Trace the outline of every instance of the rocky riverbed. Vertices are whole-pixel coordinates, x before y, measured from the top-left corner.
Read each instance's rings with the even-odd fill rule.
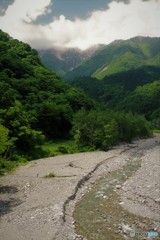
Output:
[[[91,193],[98,183],[112,175],[120,173],[124,176],[123,180],[113,181],[114,195],[117,202],[124,210],[124,215],[127,210],[129,214],[133,214],[149,219],[150,225],[153,230],[159,231],[159,218],[160,187],[159,183],[160,154],[159,150],[160,135],[157,134],[152,138],[136,141],[131,144],[127,144],[121,145],[107,152],[96,151],[97,152],[58,156],[30,162],[28,165],[21,167],[11,174],[0,178],[0,233],[1,239],[6,240],[66,240],[85,239],[85,236],[79,236],[76,232],[76,228],[79,233],[79,227],[80,221],[75,223],[73,216],[73,211],[77,222],[78,220],[75,209],[75,204],[79,209],[79,205],[87,195]],[[129,235],[122,234],[125,229],[131,227],[122,221],[122,225],[116,226],[116,239],[121,239],[119,236],[125,237]],[[108,197],[103,188],[97,198],[107,202]],[[135,164],[132,174],[127,174],[128,168],[127,168],[134,158]],[[46,175],[53,172],[57,175],[55,177],[45,178]],[[96,206],[98,213],[100,206]],[[109,240],[114,238],[108,237]],[[91,231],[88,235],[92,235]],[[125,218],[125,215],[121,217]]]

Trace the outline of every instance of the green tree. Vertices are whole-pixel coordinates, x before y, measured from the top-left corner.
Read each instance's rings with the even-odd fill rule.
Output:
[[[107,124],[104,127],[104,137],[102,143],[102,148],[103,150],[107,150],[111,147],[117,144],[119,140],[118,125],[117,123],[114,119],[112,120]]]
[[[9,130],[7,128],[0,124],[0,154],[2,157],[2,153],[3,155],[9,145]]]
[[[5,168],[5,164],[7,160],[11,158],[11,156],[12,148],[14,147],[14,143],[15,139],[14,138],[10,138],[9,135],[9,130],[1,124],[0,125],[0,169],[2,168]],[[1,174],[1,170],[0,170],[0,174]]]

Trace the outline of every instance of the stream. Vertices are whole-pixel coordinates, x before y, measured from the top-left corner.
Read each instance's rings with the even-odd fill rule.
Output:
[[[127,179],[131,177],[141,166],[141,158],[143,155],[142,151],[138,153],[134,153],[130,158],[127,164],[121,168],[108,174],[104,177],[98,180],[88,193],[85,194],[82,198],[76,205],[75,212],[74,210],[73,216],[75,220],[76,232],[80,235],[84,237],[88,240],[114,240],[134,239],[141,239],[145,239],[147,232],[154,230],[151,228],[152,224],[151,219],[135,215],[129,212],[123,208],[123,203],[120,198],[119,191],[122,191],[123,187]]]

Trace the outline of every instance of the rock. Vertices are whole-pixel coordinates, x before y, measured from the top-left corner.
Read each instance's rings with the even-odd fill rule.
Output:
[[[156,203],[160,203],[160,198],[156,199],[155,200]]]
[[[122,226],[120,224],[117,226],[118,230],[122,230]]]
[[[100,216],[104,219],[106,219],[108,217],[104,214],[103,214]]]
[[[121,187],[121,185],[116,185],[116,189],[120,189]]]
[[[122,224],[122,229],[124,234],[130,234],[135,232],[134,229],[133,229],[128,225]]]
[[[133,237],[131,238],[135,237],[135,232],[131,232],[130,235],[130,237]]]

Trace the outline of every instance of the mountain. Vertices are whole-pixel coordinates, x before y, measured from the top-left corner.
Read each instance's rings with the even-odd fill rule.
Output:
[[[98,51],[91,57],[87,60],[83,62],[73,70],[69,72],[64,76],[64,80],[70,81],[74,79],[81,76],[90,76],[94,77],[98,79],[102,79],[113,74],[136,69],[140,67],[149,65],[152,66],[160,66],[160,38],[140,37],[136,37],[128,40],[118,40],[104,47]]]
[[[158,81],[154,81],[154,82],[137,87],[134,91],[125,98],[123,99],[119,105],[119,109],[122,110],[135,112],[139,114],[143,113],[147,118],[148,120],[152,120],[156,126],[160,125],[160,80]]]
[[[84,51],[81,50],[77,48],[72,48],[66,49],[68,48],[55,48],[49,49],[43,50],[45,49],[38,50],[41,60],[46,67],[55,72],[60,76],[64,76],[65,74],[66,73],[72,70],[81,63],[91,57],[97,50],[102,48],[105,45],[99,44],[101,45],[96,45]]]
[[[11,169],[19,163],[35,158],[46,156],[42,145],[48,140],[54,141],[68,139],[72,139],[76,144],[76,148],[80,150],[97,149],[101,149],[106,150],[117,143],[125,141],[129,142],[136,137],[142,137],[150,135],[150,130],[148,124],[143,116],[135,116],[131,113],[115,112],[111,110],[107,110],[104,106],[97,103],[89,97],[81,90],[63,81],[53,72],[45,67],[42,63],[36,50],[31,48],[29,45],[12,38],[6,33],[0,30],[0,176],[4,171],[4,169]],[[60,145],[60,152],[65,153],[69,151]],[[153,101],[156,103],[157,98],[147,98],[146,101]],[[151,87],[155,93],[156,84]],[[143,89],[142,94],[145,93],[146,89]],[[139,94],[139,91],[134,94]]]
[[[54,73],[42,64],[36,50],[32,49],[29,45],[12,38],[6,33],[5,33],[0,30],[0,131],[1,129],[0,136],[2,136],[7,140],[9,137],[10,141],[3,147],[8,149],[9,144],[11,144],[14,151],[26,154],[33,157],[33,153],[39,154],[42,152],[37,148],[43,141],[45,137],[51,139],[63,138],[68,137],[70,131],[72,127],[72,120],[75,113],[82,108],[89,110],[94,107],[94,101],[88,97],[80,90],[71,86],[63,81]],[[0,161],[1,159],[1,147],[0,149]],[[0,146],[2,138],[0,137]],[[15,152],[15,158],[18,158]]]
[[[97,79],[92,77],[81,77],[77,78],[71,82],[71,84],[82,89],[87,95],[99,102],[103,104],[109,109],[116,111],[131,112],[134,114],[139,114],[144,115],[146,119],[152,122],[153,127],[159,129],[160,127],[160,73],[160,67],[150,66],[146,66],[136,69],[130,70],[123,72],[118,73],[105,77],[103,81]]]
[[[98,79],[91,77],[81,77],[77,78],[70,83],[73,85],[79,87],[91,97],[94,98],[99,101],[105,103],[109,107],[111,107],[117,106],[117,102],[115,102],[114,106],[113,106],[113,102],[115,97],[119,98],[119,102],[120,101],[120,97],[117,91],[123,93],[121,97],[124,98],[124,94],[129,93],[135,90],[138,86],[142,86],[153,82],[156,80],[160,80],[160,69],[159,67],[151,66],[146,66],[136,69],[130,70],[123,72],[118,73],[105,77],[103,81],[99,81]]]

